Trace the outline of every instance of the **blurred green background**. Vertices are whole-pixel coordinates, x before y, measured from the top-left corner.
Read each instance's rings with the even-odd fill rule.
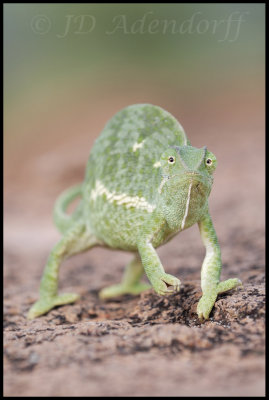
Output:
[[[108,119],[121,108],[133,103],[149,102],[164,107],[178,118],[192,140],[205,130],[214,135],[222,129],[226,134],[239,128],[244,131],[244,123],[248,130],[257,130],[263,125],[264,93],[264,4],[4,4],[4,93],[5,175],[15,179],[23,162],[67,143],[76,143],[76,149],[86,146],[84,156],[89,153],[93,139],[97,136]],[[193,145],[204,145],[204,141],[199,139]]]

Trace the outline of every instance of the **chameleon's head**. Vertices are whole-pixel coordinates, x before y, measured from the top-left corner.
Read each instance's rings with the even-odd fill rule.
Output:
[[[188,204],[188,212],[195,214],[200,212],[206,201],[210,193],[213,180],[213,173],[216,167],[217,161],[215,156],[204,147],[200,149],[187,145],[185,146],[173,146],[166,150],[162,155],[160,161],[161,167],[160,167],[162,179],[159,188],[159,193],[163,201],[166,206],[167,210],[171,207],[180,211],[185,209]]]

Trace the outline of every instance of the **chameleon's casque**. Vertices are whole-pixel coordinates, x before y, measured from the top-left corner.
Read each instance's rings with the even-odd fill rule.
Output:
[[[140,104],[127,107],[112,117],[96,140],[90,154],[83,183],[64,192],[56,202],[54,213],[56,225],[63,234],[61,241],[55,246],[50,255],[41,281],[40,298],[31,308],[28,315],[29,320],[45,313],[55,306],[74,302],[79,296],[74,294],[58,294],[58,274],[61,261],[72,255],[98,245],[135,252],[135,257],[127,266],[121,283],[101,290],[100,298],[108,298],[127,293],[137,294],[151,286],[140,281],[144,271],[156,293],[163,295],[179,291],[180,280],[166,273],[155,250],[159,246],[165,243],[182,230],[198,223],[203,241],[206,248],[206,256],[202,267],[201,280],[203,295],[198,304],[197,312],[200,319],[207,319],[219,293],[229,290],[242,283],[236,277],[220,283],[221,259],[219,245],[208,209],[208,199],[213,181],[212,175],[216,167],[216,157],[204,147],[200,149],[192,147],[181,125],[171,114],[159,107],[148,104]],[[82,199],[73,214],[69,217],[65,212],[69,203],[79,195]]]

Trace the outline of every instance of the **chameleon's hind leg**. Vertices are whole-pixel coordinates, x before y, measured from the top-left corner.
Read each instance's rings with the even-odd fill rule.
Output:
[[[149,289],[151,287],[148,283],[139,282],[144,273],[144,269],[140,258],[138,253],[135,257],[126,267],[122,280],[120,284],[113,285],[103,289],[99,293],[99,297],[103,299],[110,298],[118,296],[125,294],[133,294],[135,295],[140,293],[145,290]]]
[[[58,294],[58,278],[60,265],[63,260],[79,252],[87,250],[97,244],[98,242],[94,235],[88,232],[84,224],[80,223],[75,225],[67,231],[59,242],[54,247],[49,256],[42,278],[40,286],[40,298],[31,308],[28,313],[27,318],[32,319],[45,313],[56,306],[72,303],[78,299],[79,295],[71,293]]]

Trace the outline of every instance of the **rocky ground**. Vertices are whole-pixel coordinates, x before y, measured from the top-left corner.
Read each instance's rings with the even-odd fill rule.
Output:
[[[42,152],[32,152],[18,168],[14,154],[9,156],[5,192],[4,359],[4,396],[233,396],[263,396],[265,380],[264,351],[264,323],[265,319],[264,288],[264,186],[263,129],[257,129],[256,135],[244,129],[217,136],[210,131],[199,132],[199,137],[194,134],[199,131],[193,126],[192,143],[197,146],[207,145],[218,156],[219,164],[210,201],[213,219],[222,249],[223,265],[222,279],[238,276],[245,286],[219,296],[209,320],[202,324],[198,321],[195,310],[200,296],[200,270],[204,253],[197,226],[189,229],[158,250],[167,272],[179,277],[182,283],[181,292],[167,297],[161,297],[150,290],[138,296],[128,296],[105,302],[98,299],[97,293],[102,287],[119,281],[125,264],[130,260],[130,254],[98,248],[65,261],[61,269],[60,290],[79,292],[82,299],[75,304],[57,308],[42,317],[32,321],[26,321],[27,311],[38,295],[38,287],[45,261],[52,246],[60,237],[52,223],[51,212],[55,197],[64,188],[83,178],[85,162],[91,145],[85,134],[68,141],[62,146],[49,146]]]

